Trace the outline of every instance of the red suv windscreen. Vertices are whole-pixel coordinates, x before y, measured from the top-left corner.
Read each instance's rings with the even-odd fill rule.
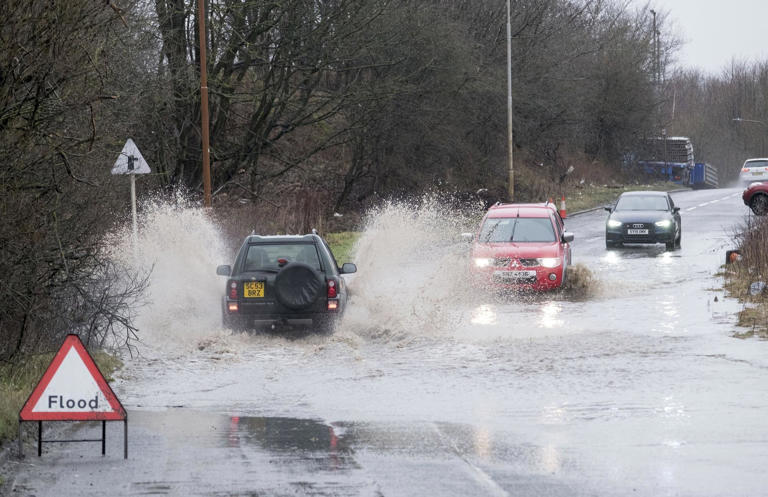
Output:
[[[483,243],[514,242],[556,242],[556,237],[550,218],[530,218],[516,217],[514,218],[487,218],[481,229],[479,241]]]

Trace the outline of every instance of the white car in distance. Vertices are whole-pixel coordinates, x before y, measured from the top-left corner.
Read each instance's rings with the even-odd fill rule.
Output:
[[[753,182],[759,182],[768,181],[768,158],[753,158],[745,161],[739,174],[739,181],[741,185],[746,186]]]

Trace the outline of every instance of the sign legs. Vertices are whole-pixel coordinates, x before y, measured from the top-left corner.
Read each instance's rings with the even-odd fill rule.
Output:
[[[45,442],[101,442],[101,452],[102,456],[106,456],[106,420],[101,420],[101,439],[95,439],[60,440],[45,440]],[[24,457],[23,450],[23,441],[22,437],[23,433],[23,420],[19,420],[18,427],[18,456],[20,460]],[[38,457],[42,457],[43,431],[43,422],[39,419],[38,424],[37,453]],[[124,459],[128,459],[128,432],[127,417],[123,420],[124,424]]]

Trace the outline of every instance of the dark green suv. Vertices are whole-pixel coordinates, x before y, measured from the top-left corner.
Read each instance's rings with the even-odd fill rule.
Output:
[[[217,274],[228,277],[222,302],[222,320],[225,327],[237,330],[265,327],[275,329],[284,325],[308,325],[318,332],[331,332],[346,308],[348,297],[347,286],[341,274],[356,273],[356,265],[346,262],[340,269],[327,243],[316,233],[304,235],[279,235],[271,236],[251,235],[246,238],[238,252],[233,265],[222,265],[217,268]]]

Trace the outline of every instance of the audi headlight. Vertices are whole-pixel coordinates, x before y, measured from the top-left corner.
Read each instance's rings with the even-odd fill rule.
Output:
[[[474,263],[475,267],[481,268],[488,267],[492,264],[493,260],[492,258],[474,258]]]
[[[671,225],[672,224],[671,220],[670,220],[666,219],[668,220],[663,220],[655,222],[655,226],[662,228],[669,228]]]
[[[607,222],[607,226],[611,228],[617,228],[622,226],[622,222],[621,222],[617,220],[609,219]]]
[[[537,260],[540,266],[542,266],[548,268],[554,268],[559,266],[561,261],[559,258],[538,258]]]

